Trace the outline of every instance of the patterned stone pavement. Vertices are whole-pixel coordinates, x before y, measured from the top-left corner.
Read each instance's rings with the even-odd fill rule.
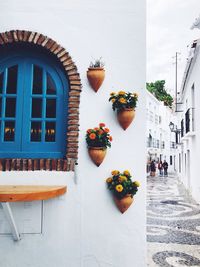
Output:
[[[183,186],[175,176],[170,175],[169,177],[148,177],[147,208],[147,226],[148,262],[147,266],[152,267],[179,267],[190,266],[195,267],[200,266],[200,206],[189,196],[187,194]]]

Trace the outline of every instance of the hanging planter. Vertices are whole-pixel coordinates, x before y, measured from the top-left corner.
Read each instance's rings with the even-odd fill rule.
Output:
[[[87,77],[91,87],[92,87],[95,92],[97,92],[101,86],[104,80],[105,76],[104,64],[101,60],[101,58],[100,58],[93,63],[92,61],[88,69],[87,73]]]
[[[136,93],[127,93],[123,91],[121,91],[117,93],[111,93],[110,95],[109,101],[112,101],[112,107],[114,111],[117,110],[117,118],[120,125],[124,130],[126,130],[135,118],[135,109],[137,105],[138,98],[138,94]]]
[[[117,118],[120,125],[124,130],[126,130],[132,122],[135,117],[135,110],[132,108],[124,108],[117,111]]]
[[[114,201],[116,205],[122,214],[123,213],[131,206],[131,203],[132,205],[134,199],[132,195],[130,194],[125,195],[122,199],[118,199],[118,198],[114,196]]]
[[[117,170],[111,171],[112,177],[107,178],[106,182],[108,186],[108,188],[113,194],[113,198],[116,205],[122,214],[123,213],[130,207],[134,200],[133,197],[137,192],[140,185],[141,184],[137,181],[132,182],[130,173],[127,169],[122,173],[121,173]]]
[[[88,147],[88,152],[90,157],[94,163],[98,166],[100,166],[103,161],[105,157],[107,152],[107,148],[105,147]]]
[[[86,140],[88,147],[88,152],[90,157],[95,164],[95,165],[99,167],[103,161],[106,155],[107,149],[107,147],[111,147],[112,136],[108,133],[111,131],[107,128],[106,128],[104,123],[100,123],[99,126],[92,129],[88,129],[86,135]]]

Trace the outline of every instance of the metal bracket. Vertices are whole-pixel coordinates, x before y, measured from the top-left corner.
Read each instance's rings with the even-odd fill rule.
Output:
[[[1,204],[3,208],[3,210],[8,221],[10,225],[12,234],[13,236],[14,241],[19,241],[21,239],[20,236],[20,235],[17,228],[14,218],[10,205],[8,202],[1,202]]]

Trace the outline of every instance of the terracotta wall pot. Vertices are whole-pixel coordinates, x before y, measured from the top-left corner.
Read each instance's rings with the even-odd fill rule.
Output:
[[[121,126],[124,130],[126,130],[132,122],[135,116],[135,110],[130,108],[128,108],[121,110],[117,111],[117,115],[118,121]]]
[[[120,213],[123,213],[130,207],[133,202],[134,199],[133,198],[130,194],[127,194],[124,198],[120,199],[119,199],[114,196],[114,199],[115,203],[120,211],[122,212]]]
[[[88,150],[89,155],[92,160],[96,165],[97,166],[99,167],[100,165],[103,161],[105,157],[107,150],[105,147],[89,147]]]
[[[87,75],[87,77],[91,86],[94,90],[96,93],[102,84],[104,80],[105,76],[105,70],[102,68],[88,68]]]

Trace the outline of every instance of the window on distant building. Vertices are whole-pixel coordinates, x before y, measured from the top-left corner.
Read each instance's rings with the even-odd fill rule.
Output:
[[[170,156],[170,165],[174,164],[173,163],[173,158],[171,154]]]

